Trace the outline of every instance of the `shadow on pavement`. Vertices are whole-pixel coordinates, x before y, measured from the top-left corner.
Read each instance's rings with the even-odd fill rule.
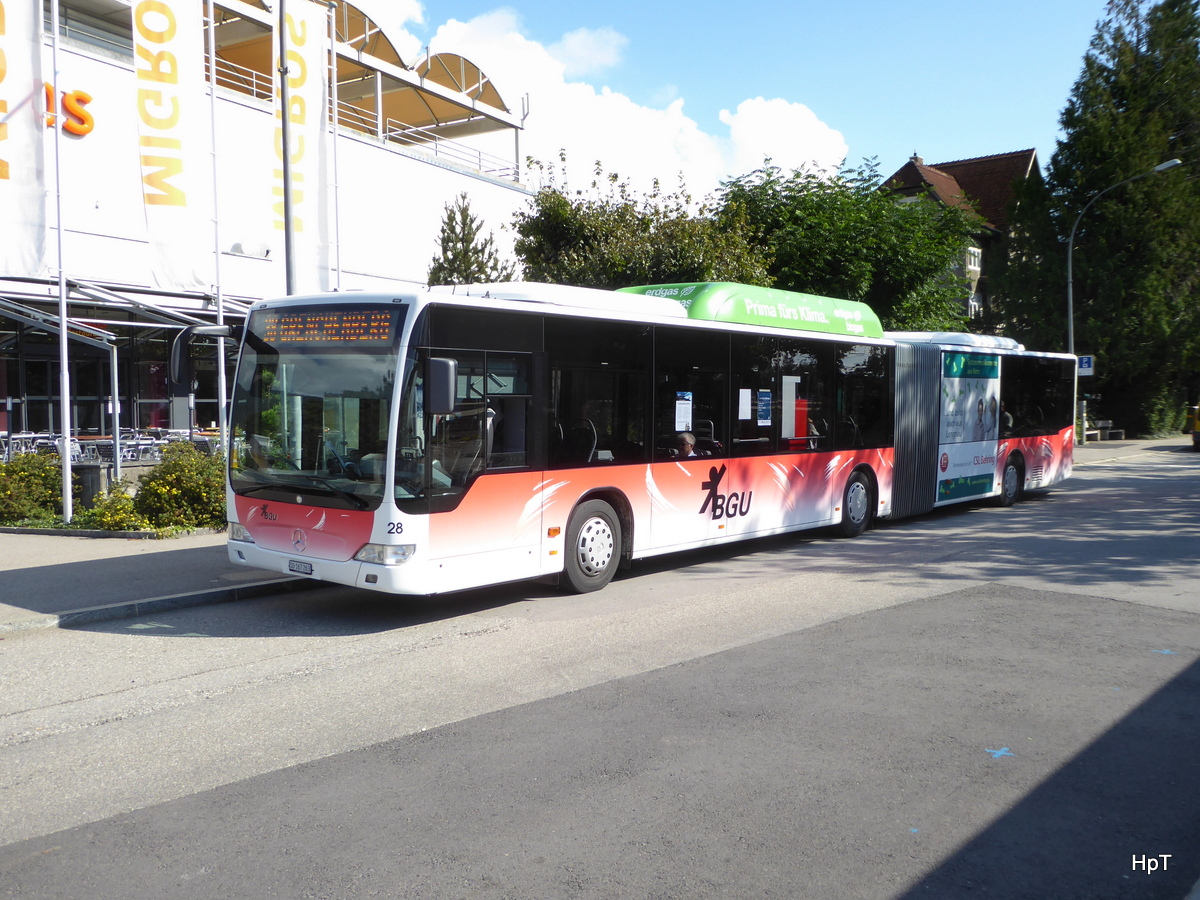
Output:
[[[1200,757],[1196,750],[1200,710],[1200,662],[1195,662],[1022,799],[1013,808],[965,844],[896,900],[982,896],[1095,900],[1181,900],[1200,876]]]
[[[307,636],[334,637],[376,633],[409,628],[527,602],[559,593],[547,584],[528,582],[429,597],[394,596],[342,586],[317,584],[306,590],[259,598],[251,601],[191,607],[123,619],[69,626],[73,630],[137,636],[196,638],[257,638]]]
[[[93,606],[141,600],[180,593],[222,589],[282,576],[234,566],[228,561],[224,544],[143,553],[147,541],[123,541],[129,548],[128,554],[106,558],[55,562],[52,547],[43,565],[5,570],[3,603],[37,613],[56,613]]]
[[[775,574],[847,573],[889,584],[903,568],[920,567],[922,577],[940,579],[952,586],[993,577],[1020,576],[1108,596],[1114,585],[1133,586],[1153,584],[1169,577],[1191,581],[1200,540],[1200,492],[1188,489],[1195,477],[1191,469],[1180,469],[1181,488],[1164,493],[1155,470],[1095,469],[1065,488],[1031,494],[1009,510],[982,503],[942,508],[912,519],[880,523],[858,540],[814,540],[808,535],[743,544],[736,565],[727,566],[729,577],[754,578],[769,571]],[[681,577],[698,577],[700,569],[680,571]]]

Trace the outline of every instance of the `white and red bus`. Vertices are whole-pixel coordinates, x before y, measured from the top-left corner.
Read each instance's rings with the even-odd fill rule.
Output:
[[[876,315],[864,304],[728,283],[647,286],[614,292],[530,283],[427,289],[410,293],[337,293],[255,303],[243,328],[229,420],[228,552],[235,563],[373,590],[424,595],[551,575],[574,592],[599,589],[632,559],[824,526],[855,537],[876,517],[901,518],[947,504],[992,497],[1004,505],[1068,478],[1073,463],[1075,356],[1027,352],[1010,339],[953,334],[885,334]]]

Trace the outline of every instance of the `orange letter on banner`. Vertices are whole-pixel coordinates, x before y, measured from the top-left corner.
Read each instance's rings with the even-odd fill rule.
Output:
[[[134,13],[134,19],[139,34],[147,41],[154,43],[166,43],[173,39],[177,30],[177,24],[171,8],[160,0],[143,0],[137,6]],[[161,31],[150,28],[145,18],[148,13],[157,13],[164,18],[166,27]]]
[[[178,123],[180,112],[178,98],[174,97],[169,97],[170,113],[164,116],[153,115],[148,107],[148,101],[160,106],[164,105],[163,92],[144,89],[138,89],[138,108],[140,117],[145,124],[152,127],[167,130],[172,128]]]
[[[165,156],[153,156],[143,153],[141,157],[142,167],[157,166],[156,170],[143,173],[143,181],[147,188],[154,188],[161,192],[156,195],[145,191],[144,198],[146,203],[157,205],[186,206],[186,194],[166,180],[183,172],[183,163],[181,159]]]
[[[136,50],[137,56],[149,64],[149,68],[138,67],[137,74],[138,79],[178,84],[178,68],[176,56],[169,51],[162,51],[153,53],[142,45],[137,45]]]
[[[0,84],[5,80],[7,73],[7,60],[4,50],[0,47]],[[7,160],[0,158],[0,180],[10,180],[10,166]],[[4,35],[6,31],[4,3],[0,1],[0,35]],[[0,143],[8,139],[8,126],[6,122],[0,122]],[[6,114],[8,110],[7,100],[0,98],[0,115]]]

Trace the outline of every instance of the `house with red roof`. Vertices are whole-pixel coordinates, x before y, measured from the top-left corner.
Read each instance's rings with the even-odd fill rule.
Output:
[[[1035,149],[1013,152],[928,165],[915,153],[905,165],[883,183],[904,201],[923,194],[948,206],[972,209],[979,218],[979,227],[960,272],[970,282],[970,296],[963,299],[970,318],[981,316],[989,307],[987,273],[1008,229],[1017,186],[1031,177],[1041,177]]]

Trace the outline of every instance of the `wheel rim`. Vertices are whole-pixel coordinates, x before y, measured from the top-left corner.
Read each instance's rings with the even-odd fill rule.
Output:
[[[847,514],[852,523],[857,524],[865,520],[867,514],[869,493],[865,484],[857,480],[850,484],[847,490],[846,504]]]
[[[613,532],[607,521],[600,517],[592,517],[585,522],[580,530],[576,548],[577,557],[583,573],[590,577],[599,576],[606,570],[612,560],[615,544]]]
[[[1005,469],[1004,478],[1004,489],[1006,497],[1011,498],[1015,498],[1018,487],[1018,473],[1015,466],[1010,466]]]

